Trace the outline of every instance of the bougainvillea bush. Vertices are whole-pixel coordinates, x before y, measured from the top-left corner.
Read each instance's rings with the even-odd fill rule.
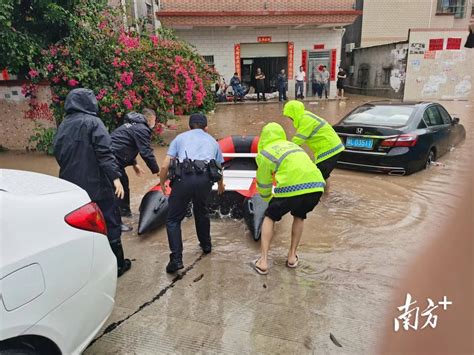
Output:
[[[77,26],[67,38],[42,51],[42,58],[28,73],[33,82],[44,80],[50,81],[53,98],[52,108],[58,125],[64,116],[64,100],[71,89],[81,87],[90,88],[95,92],[100,108],[100,116],[109,129],[116,128],[124,114],[130,111],[139,111],[147,106],[159,112],[158,118],[163,122],[170,113],[178,115],[199,111],[207,111],[213,108],[214,103],[210,89],[217,76],[214,70],[206,65],[202,57],[188,44],[175,38],[169,30],[163,28],[156,33],[147,33],[142,29],[139,34],[135,32],[127,32],[119,22],[121,18],[110,9],[84,5],[77,10]],[[26,95],[33,94],[34,87],[23,90]]]

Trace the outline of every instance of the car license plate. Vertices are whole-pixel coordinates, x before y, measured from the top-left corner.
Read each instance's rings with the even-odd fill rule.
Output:
[[[372,138],[352,137],[347,137],[346,142],[346,148],[351,148],[372,149],[373,145],[373,140]]]

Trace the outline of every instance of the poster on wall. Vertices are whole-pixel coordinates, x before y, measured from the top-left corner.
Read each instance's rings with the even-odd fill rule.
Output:
[[[235,44],[234,47],[234,56],[235,68],[235,72],[237,72],[239,77],[241,76],[241,72],[240,53],[240,44]]]
[[[293,78],[294,56],[294,43],[292,42],[288,42],[288,78]]]
[[[426,50],[426,46],[425,43],[410,43],[410,49],[409,54],[424,54]]]
[[[426,51],[424,55],[424,59],[435,59],[436,57],[436,51]]]

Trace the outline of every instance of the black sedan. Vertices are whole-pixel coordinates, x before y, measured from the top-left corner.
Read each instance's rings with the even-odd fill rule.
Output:
[[[464,128],[459,122],[459,118],[450,116],[444,107],[437,103],[416,103],[412,102],[398,103],[387,101],[364,103],[355,109],[343,118],[334,128],[346,147],[338,162],[338,167],[378,172],[384,172],[394,175],[407,175],[423,169],[463,140],[466,134]]]

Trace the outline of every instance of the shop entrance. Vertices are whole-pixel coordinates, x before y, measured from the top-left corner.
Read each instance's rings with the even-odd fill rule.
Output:
[[[287,72],[287,50],[288,44],[286,43],[263,43],[241,44],[241,60],[242,82],[255,90],[256,84],[255,76],[256,74],[257,68],[261,68],[266,77],[265,82],[265,92],[273,92],[278,91],[278,86],[277,77],[282,68]]]
[[[307,66],[306,64],[307,71],[306,76],[307,74],[307,86],[306,90],[307,96],[318,96],[313,94],[313,86],[312,80],[316,74],[318,70],[321,70],[324,64],[329,72],[331,69],[331,62],[330,51],[311,51],[308,53]],[[328,82],[328,93],[329,89],[330,82]]]

